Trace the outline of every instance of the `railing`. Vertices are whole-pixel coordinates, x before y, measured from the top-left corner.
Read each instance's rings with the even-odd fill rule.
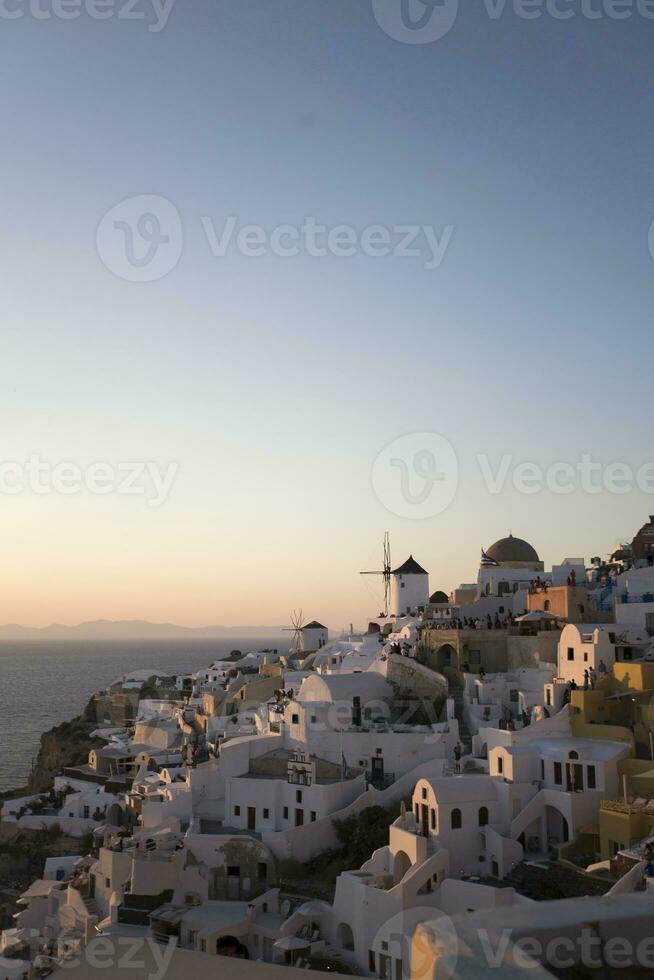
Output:
[[[644,799],[638,803],[636,800],[628,801],[621,799],[610,800],[606,799],[601,801],[600,806],[600,810],[625,813],[629,815],[633,815],[645,813],[654,816],[654,802]]]
[[[395,781],[395,773],[385,772],[383,774],[375,773],[369,770],[365,772],[366,781],[378,789],[385,789],[392,785]]]
[[[644,593],[640,595],[623,594],[616,597],[619,604],[650,603],[654,603],[654,593]]]

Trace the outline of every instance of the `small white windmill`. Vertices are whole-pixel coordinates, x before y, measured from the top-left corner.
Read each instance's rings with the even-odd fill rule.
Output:
[[[303,652],[303,630],[305,623],[301,608],[298,612],[294,610],[290,617],[292,626],[288,627],[283,627],[283,631],[293,632],[293,638],[291,643],[290,652],[291,656],[300,656]]]

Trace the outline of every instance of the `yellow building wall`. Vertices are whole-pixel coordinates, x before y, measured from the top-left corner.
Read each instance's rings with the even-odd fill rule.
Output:
[[[637,662],[624,661],[613,664],[613,675],[616,688],[620,690],[650,691],[654,689],[654,662]]]

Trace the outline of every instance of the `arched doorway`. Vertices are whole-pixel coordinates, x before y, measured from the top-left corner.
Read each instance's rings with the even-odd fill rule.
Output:
[[[123,811],[121,807],[118,803],[112,803],[107,810],[106,819],[108,824],[115,827],[121,827],[123,824]]]
[[[567,819],[557,808],[547,804],[546,809],[547,843],[553,845],[565,843],[569,840],[569,828]]]
[[[337,940],[340,947],[349,951],[354,951],[354,942],[353,931],[351,927],[348,923],[343,922],[338,925],[337,932]]]
[[[406,852],[400,851],[394,856],[393,869],[393,881],[394,885],[398,884],[404,877],[404,876],[411,867],[412,863]]]

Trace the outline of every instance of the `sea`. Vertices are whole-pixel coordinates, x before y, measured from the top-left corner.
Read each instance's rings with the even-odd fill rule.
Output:
[[[148,669],[165,674],[198,670],[211,664],[214,659],[235,649],[243,651],[275,648],[282,650],[288,647],[288,640],[278,637],[231,637],[224,639],[142,640],[0,641],[0,792],[22,787],[26,784],[38,751],[41,734],[64,721],[70,720],[82,711],[95,691],[105,688],[128,671]]]

